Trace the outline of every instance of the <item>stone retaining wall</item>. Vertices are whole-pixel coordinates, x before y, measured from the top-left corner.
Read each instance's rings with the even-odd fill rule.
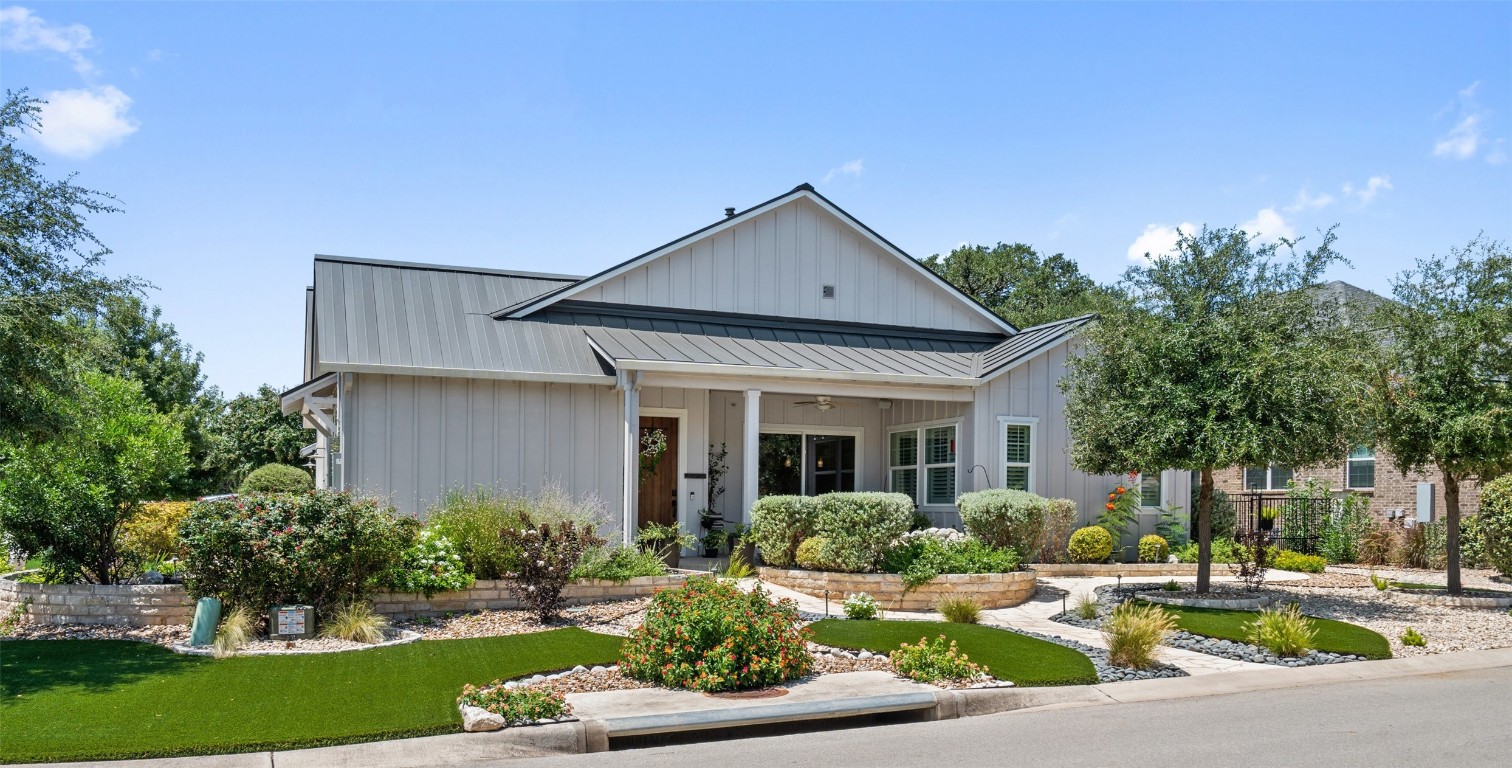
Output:
[[[191,623],[195,604],[180,585],[95,585],[91,584],[51,585],[18,583],[14,579],[19,573],[0,576],[0,615],[8,616],[19,606],[25,605],[25,611],[36,623],[55,624],[84,624],[130,626],[153,626]]]
[[[758,569],[760,579],[816,597],[824,597],[827,590],[836,606],[850,594],[864,592],[875,598],[885,610],[932,611],[937,600],[946,596],[971,597],[983,608],[989,609],[1016,606],[1029,600],[1035,592],[1035,574],[1031,571],[988,574],[943,574],[916,589],[905,592],[903,581],[899,575],[874,573],[854,574],[762,567]]]
[[[1052,577],[1114,577],[1121,576],[1125,578],[1183,576],[1197,576],[1198,564],[1192,563],[1140,563],[1084,564],[1036,563],[1027,565],[1041,576]],[[1215,568],[1214,573],[1224,573],[1221,569]]]
[[[189,624],[194,616],[194,601],[181,585],[46,585],[18,583],[14,573],[0,576],[0,616],[5,616],[24,603],[26,612],[36,623],[141,626]],[[450,612],[520,608],[521,604],[508,590],[506,581],[478,581],[471,589],[437,594],[428,599],[422,594],[380,593],[374,596],[375,611],[396,618],[439,615]],[[682,584],[686,575],[635,578],[623,583],[598,580],[575,582],[564,588],[563,595],[569,605],[648,596],[660,589]]]

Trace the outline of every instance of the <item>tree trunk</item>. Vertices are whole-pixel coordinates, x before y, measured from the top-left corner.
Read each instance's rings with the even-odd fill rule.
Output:
[[[1198,502],[1197,538],[1199,546],[1196,591],[1204,594],[1210,591],[1211,577],[1211,522],[1214,493],[1213,468],[1205,467],[1200,472],[1200,486]]]
[[[1444,471],[1444,498],[1446,509],[1446,561],[1448,592],[1456,595],[1462,592],[1460,568],[1460,529],[1459,480],[1453,473]]]

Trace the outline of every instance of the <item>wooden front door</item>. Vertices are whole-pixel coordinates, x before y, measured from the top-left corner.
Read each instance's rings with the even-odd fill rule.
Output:
[[[651,523],[663,525],[677,525],[677,495],[679,467],[678,462],[678,432],[679,420],[674,417],[641,417],[639,422],[642,439],[641,467],[639,474],[638,511],[639,528]],[[658,458],[649,458],[645,449],[648,443],[659,445],[659,441],[646,439],[659,429],[666,446]]]

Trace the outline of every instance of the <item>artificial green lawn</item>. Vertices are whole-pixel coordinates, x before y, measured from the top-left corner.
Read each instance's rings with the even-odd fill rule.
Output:
[[[1314,647],[1318,650],[1332,653],[1361,655],[1369,659],[1386,659],[1392,656],[1387,638],[1364,627],[1340,621],[1314,617],[1306,617],[1316,632]],[[1256,619],[1259,613],[1251,611],[1161,606],[1175,616],[1178,628],[1194,634],[1233,641],[1248,642],[1249,627]]]
[[[983,665],[998,679],[1011,681],[1020,686],[1040,686],[1090,684],[1097,683],[1096,671],[1090,660],[1080,652],[1056,644],[1008,631],[979,625],[954,623],[888,620],[843,620],[829,619],[812,624],[815,642],[836,647],[884,653],[895,650],[903,643],[916,643],[923,637],[932,638],[942,634],[957,642],[958,646],[973,662]]]
[[[464,684],[617,661],[622,639],[571,628],[538,633],[466,640],[434,640],[365,651],[328,654],[236,657],[222,660],[177,654],[155,645],[125,641],[0,641],[0,719],[0,762],[81,760],[220,753],[322,745],[460,731],[460,719],[455,702]]]

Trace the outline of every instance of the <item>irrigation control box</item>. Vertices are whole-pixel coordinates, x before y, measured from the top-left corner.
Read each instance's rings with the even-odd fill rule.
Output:
[[[307,605],[287,605],[271,607],[268,624],[270,638],[277,640],[290,640],[310,638],[314,636],[315,622],[314,607]]]

